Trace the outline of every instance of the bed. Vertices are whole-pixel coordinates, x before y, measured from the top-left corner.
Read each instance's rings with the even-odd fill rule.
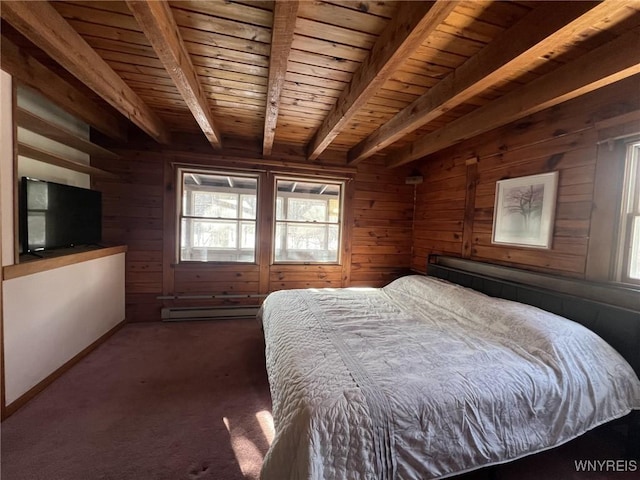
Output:
[[[267,368],[272,396],[275,437],[262,466],[262,480],[311,479],[416,479],[443,478],[516,459],[563,444],[593,428],[640,409],[640,381],[624,354],[634,364],[640,328],[637,311],[615,308],[615,322],[629,319],[633,334],[620,335],[617,327],[608,322],[604,330],[620,343],[617,351],[584,325],[533,306],[489,296],[454,283],[485,284],[495,292],[497,285],[513,283],[476,274],[430,267],[431,276],[409,275],[378,289],[314,289],[279,291],[268,295],[258,315],[264,328]],[[553,293],[532,296],[560,306]],[[574,311],[584,311],[579,300],[569,296]],[[512,288],[500,287],[503,291],[518,294],[518,283]],[[519,285],[525,296],[532,289]]]

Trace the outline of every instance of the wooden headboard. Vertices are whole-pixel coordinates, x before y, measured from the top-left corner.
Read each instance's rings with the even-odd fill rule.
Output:
[[[508,299],[535,306],[578,322],[596,333],[617,350],[629,362],[640,377],[640,308],[636,308],[636,303],[640,302],[640,294],[637,290],[620,288],[576,280],[562,279],[542,274],[452,257],[431,256],[427,265],[427,274],[482,292],[490,296]],[[607,302],[616,299],[616,305]]]

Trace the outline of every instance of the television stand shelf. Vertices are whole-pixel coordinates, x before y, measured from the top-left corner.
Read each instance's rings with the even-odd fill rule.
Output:
[[[127,251],[127,246],[122,245],[118,246],[105,247],[95,246],[86,246],[52,250],[47,252],[37,252],[44,257],[40,258],[30,255],[21,255],[20,259],[20,263],[3,267],[4,280],[21,277],[74,264],[121,253]]]

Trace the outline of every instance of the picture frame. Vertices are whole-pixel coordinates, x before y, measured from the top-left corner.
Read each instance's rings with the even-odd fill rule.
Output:
[[[497,244],[546,249],[550,249],[552,242],[558,180],[558,171],[497,181],[492,233],[492,243]]]

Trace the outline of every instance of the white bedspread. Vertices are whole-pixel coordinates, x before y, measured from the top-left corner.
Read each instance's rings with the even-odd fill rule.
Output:
[[[439,478],[514,459],[561,444],[596,426],[640,408],[640,382],[627,362],[600,338],[581,325],[533,307],[494,298],[439,280],[418,275],[400,279],[381,289],[329,289],[276,291],[266,298],[261,313],[266,343],[266,359],[273,403],[275,438],[263,464],[262,480],[313,479],[418,479]]]

